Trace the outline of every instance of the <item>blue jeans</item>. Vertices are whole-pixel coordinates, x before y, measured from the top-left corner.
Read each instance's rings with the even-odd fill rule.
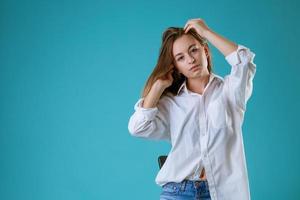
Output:
[[[208,183],[207,180],[201,180],[195,181],[187,180],[183,180],[183,181],[179,183],[173,182],[169,182],[162,186],[162,191],[160,195],[160,200],[211,200]]]

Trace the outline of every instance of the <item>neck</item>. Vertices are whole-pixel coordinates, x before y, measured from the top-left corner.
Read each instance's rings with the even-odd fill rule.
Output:
[[[211,74],[207,74],[200,77],[196,78],[191,78],[187,79],[187,86],[188,90],[189,90],[195,93],[202,94],[203,94],[204,91],[209,81],[210,75]]]

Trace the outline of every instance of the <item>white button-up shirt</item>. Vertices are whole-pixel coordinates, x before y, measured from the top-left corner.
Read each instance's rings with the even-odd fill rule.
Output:
[[[169,93],[161,97],[155,107],[151,108],[143,108],[142,105],[144,98],[140,98],[134,106],[135,111],[129,120],[128,129],[131,135],[133,136],[155,140],[165,140],[170,142],[172,147],[164,164],[157,175],[155,181],[158,185],[162,186],[168,182],[180,182],[185,179],[194,180],[199,180],[199,174],[204,167],[212,200],[250,200],[250,192],[246,161],[245,157],[242,133],[242,127],[244,116],[246,109],[246,104],[252,93],[253,85],[253,80],[256,70],[256,66],[253,62],[255,54],[248,48],[240,44],[237,50],[224,57],[231,66],[231,72],[223,78],[213,73],[212,73],[202,95],[192,92],[187,89],[186,82],[183,82],[176,96]]]

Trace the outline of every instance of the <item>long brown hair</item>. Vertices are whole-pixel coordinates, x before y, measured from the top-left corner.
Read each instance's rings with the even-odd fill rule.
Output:
[[[179,88],[183,82],[187,78],[183,74],[179,73],[175,67],[174,62],[174,57],[172,51],[173,45],[176,39],[184,35],[185,34],[193,36],[197,41],[199,41],[202,46],[206,46],[208,51],[208,70],[210,74],[212,71],[212,62],[211,53],[206,39],[200,36],[194,29],[190,29],[186,34],[183,28],[175,27],[168,27],[164,32],[162,36],[162,43],[160,48],[159,57],[156,65],[154,69],[148,79],[145,85],[142,93],[142,97],[145,97],[149,92],[152,86],[158,79],[166,76],[168,72],[172,69],[172,64],[174,67],[174,72],[172,73],[173,81],[172,85],[165,89],[161,97],[169,92],[176,95]]]

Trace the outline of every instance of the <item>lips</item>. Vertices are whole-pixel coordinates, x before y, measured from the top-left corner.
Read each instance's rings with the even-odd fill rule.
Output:
[[[190,68],[190,70],[192,70],[197,67],[199,67],[199,65],[196,65]]]

